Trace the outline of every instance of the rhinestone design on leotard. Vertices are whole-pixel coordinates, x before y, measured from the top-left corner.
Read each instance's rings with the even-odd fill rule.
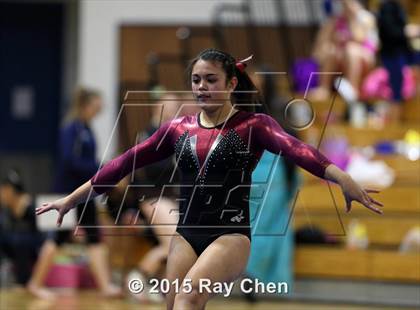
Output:
[[[229,171],[236,170],[241,170],[243,173],[250,170],[249,164],[253,162],[254,156],[247,148],[247,146],[234,129],[230,129],[225,135],[219,134],[213,143],[207,155],[202,167],[200,167],[196,147],[197,136],[188,137],[188,131],[181,135],[175,144],[176,161],[183,174],[191,175],[196,172],[196,178],[194,183],[198,185],[199,193],[204,193],[206,184],[210,183],[214,185],[223,185],[225,178],[229,176]],[[216,178],[211,176],[217,176]],[[222,179],[219,178],[222,175]]]

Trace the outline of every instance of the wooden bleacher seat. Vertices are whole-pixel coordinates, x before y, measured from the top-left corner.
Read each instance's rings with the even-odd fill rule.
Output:
[[[318,213],[327,215],[335,213],[334,203],[333,198],[337,206],[341,206],[338,211],[344,215],[344,210],[345,202],[339,186],[331,182],[328,188],[326,181],[322,181],[322,183],[304,186],[300,189],[298,198],[295,207],[294,213],[309,212]],[[372,194],[372,196],[378,198],[378,200],[384,203],[386,212],[392,214],[403,214],[411,216],[420,216],[420,201],[419,188],[410,186],[404,187],[398,187],[394,186],[383,190],[377,194]],[[365,208],[354,208],[351,214],[364,215],[374,214]],[[330,188],[333,196],[332,199],[330,192]]]
[[[417,97],[403,103],[402,110],[402,117],[405,122],[411,122],[419,124],[420,122],[420,96],[417,96]]]
[[[405,186],[418,186],[420,183],[420,161],[412,161],[408,159],[402,155],[391,155],[387,156],[376,156],[371,160],[381,160],[394,171],[395,175],[394,183],[391,185],[400,187]],[[304,184],[308,184],[320,183],[319,179],[308,172],[300,168]]]
[[[409,129],[413,129],[420,132],[420,123],[405,123],[407,124],[392,125],[386,126],[386,128],[379,129],[371,128],[355,128],[348,125],[332,124],[326,124],[325,131],[323,138],[324,142],[326,137],[345,137],[351,146],[368,146],[373,145],[381,141],[387,141],[402,140]],[[316,140],[316,142],[320,142],[323,126],[313,126],[301,132],[301,139],[305,141]]]
[[[318,227],[328,234],[336,236],[338,240],[344,244],[349,223],[353,219],[357,219],[361,224],[365,225],[369,242],[369,248],[365,250],[349,250],[341,246],[297,246],[295,253],[295,273],[297,277],[306,278],[313,278],[376,281],[387,281],[415,283],[420,283],[420,253],[408,254],[400,254],[397,249],[404,237],[411,228],[420,225],[420,196],[419,192],[420,176],[420,161],[411,161],[401,155],[381,155],[373,158],[373,160],[382,160],[395,171],[395,180],[392,187],[384,189],[378,195],[373,194],[380,202],[384,203],[384,215],[380,216],[354,202],[351,214],[345,213],[345,203],[339,187],[331,182],[329,188],[326,182],[315,177],[303,170],[303,185],[300,190],[293,212],[293,226],[295,230],[303,226]],[[382,130],[365,128],[361,129],[352,128],[346,125],[327,125],[324,136],[345,136],[351,146],[364,146],[373,145],[379,141],[392,140],[402,140],[407,130],[413,128],[420,132],[420,124],[411,123],[407,124],[388,126]],[[303,133],[304,140],[319,138],[323,127],[316,124]]]
[[[392,187],[384,190],[375,197],[384,204],[384,214],[379,216],[358,203],[353,203],[351,213],[347,214],[345,211],[345,203],[341,190],[337,185],[331,184],[330,188],[324,184],[316,184],[318,185],[305,186],[300,189],[293,211],[293,225],[295,229],[305,226],[320,228],[328,234],[339,237],[344,235],[351,220],[356,218],[366,227],[370,245],[389,246],[397,247],[405,235],[410,229],[419,224],[420,212],[420,197],[418,188],[412,187]]]
[[[322,278],[345,279],[349,280],[353,279],[373,281],[387,281],[410,282],[420,283],[420,254],[402,254],[394,251],[376,250],[348,250],[343,248],[339,248],[323,246],[303,246],[297,248],[295,252],[295,276],[302,278]]]
[[[294,221],[294,229],[296,230],[304,226],[314,227],[318,227],[327,234],[335,237],[345,243],[345,236],[352,219],[356,218],[361,224],[365,225],[369,242],[369,246],[390,247],[396,249],[409,230],[419,224],[419,221],[414,218],[410,218],[396,219],[391,217],[387,218],[383,217],[379,218],[371,218],[350,216],[346,217],[318,215],[306,217],[305,215],[295,214]]]
[[[356,146],[360,147],[373,145],[381,141],[389,141],[402,140],[409,129],[414,129],[420,132],[420,123],[408,123],[410,124],[392,125],[388,126],[384,129],[362,128],[353,128],[347,125],[330,124],[326,126],[322,142],[328,137],[345,137],[350,146]],[[383,160],[388,166],[394,170],[395,176],[394,185],[407,185],[411,184],[416,185],[420,184],[420,160],[412,161],[400,154],[391,154],[389,155],[375,155],[371,160]],[[314,145],[317,145],[321,139],[323,126],[315,125],[310,128],[301,132],[301,139]],[[318,182],[318,179],[307,172],[302,170],[303,177],[305,184],[309,183]]]

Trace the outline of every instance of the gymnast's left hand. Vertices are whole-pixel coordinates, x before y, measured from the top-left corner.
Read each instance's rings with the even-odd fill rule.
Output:
[[[376,206],[383,207],[383,204],[377,201],[370,196],[369,193],[379,193],[379,190],[369,189],[364,189],[359,185],[349,176],[343,179],[338,183],[341,187],[345,200],[346,204],[346,213],[350,212],[351,206],[352,201],[356,201],[358,202],[367,208],[379,214],[383,214],[383,211]]]

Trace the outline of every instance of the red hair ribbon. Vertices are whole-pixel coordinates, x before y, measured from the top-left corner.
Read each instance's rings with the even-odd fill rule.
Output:
[[[248,64],[244,63],[252,59],[253,57],[253,55],[250,55],[250,56],[242,60],[236,62],[236,66],[240,72],[244,72],[247,65]]]

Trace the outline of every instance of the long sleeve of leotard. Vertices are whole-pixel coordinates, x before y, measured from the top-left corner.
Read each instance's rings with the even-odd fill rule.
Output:
[[[146,165],[165,159],[174,153],[172,142],[172,130],[173,125],[171,121],[168,121],[159,128],[154,134],[144,141],[131,148],[121,155],[115,158],[102,167],[91,179],[91,183],[96,193],[101,194],[111,189],[123,178],[131,172]]]
[[[253,139],[259,147],[275,154],[281,154],[291,159],[294,163],[320,178],[324,178],[325,170],[331,163],[326,157],[313,147],[305,143],[286,133],[278,123],[269,115],[257,113],[255,120],[251,123]]]

